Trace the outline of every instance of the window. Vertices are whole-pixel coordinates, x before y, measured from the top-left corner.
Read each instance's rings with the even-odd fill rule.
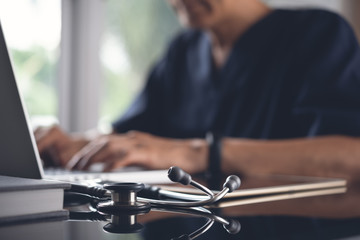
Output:
[[[150,69],[166,50],[167,44],[180,28],[180,26],[173,11],[164,0],[107,0],[105,8],[105,26],[101,50],[101,60],[104,78],[102,99],[100,108],[100,121],[102,125],[107,125],[117,117],[122,114],[142,87],[148,73]]]
[[[61,27],[61,4],[60,0],[20,0],[16,1],[0,1],[0,10],[1,22],[9,50],[13,63],[13,67],[20,91],[22,94],[25,105],[32,121],[39,124],[56,120],[57,110],[56,75],[56,67],[58,59]]]

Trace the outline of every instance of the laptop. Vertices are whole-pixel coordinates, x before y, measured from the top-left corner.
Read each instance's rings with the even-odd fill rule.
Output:
[[[67,181],[104,181],[127,182],[160,183],[170,183],[166,170],[147,171],[139,170],[139,168],[124,168],[118,172],[102,173],[76,172],[50,171],[51,174],[47,174],[47,171],[44,171],[30,124],[18,89],[13,70],[2,27],[0,22],[0,109],[1,113],[0,120],[0,175],[37,179],[51,179]]]

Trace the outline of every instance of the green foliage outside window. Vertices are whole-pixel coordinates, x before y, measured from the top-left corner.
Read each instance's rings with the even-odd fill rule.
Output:
[[[25,105],[27,106],[27,110],[30,116],[57,116],[57,96],[55,84],[56,69],[56,62],[48,57],[49,53],[46,49],[39,47],[33,47],[28,50],[20,50],[12,49],[11,52],[15,73],[20,90],[23,96]]]
[[[104,77],[105,79],[103,97],[101,112],[102,121],[109,123],[124,112],[143,85],[147,75],[154,64],[164,53],[169,42],[180,29],[180,26],[172,10],[165,0],[108,0],[106,3],[104,43],[106,45],[106,38],[114,40],[116,45],[122,47],[117,51],[115,50],[104,56],[105,62],[113,55],[120,54],[124,60],[123,62],[115,62],[115,69],[103,64]]]

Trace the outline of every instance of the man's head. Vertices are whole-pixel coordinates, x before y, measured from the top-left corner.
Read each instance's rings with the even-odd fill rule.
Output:
[[[216,25],[220,22],[227,16],[232,5],[237,1],[244,1],[242,0],[167,0],[174,9],[179,19],[182,24],[189,27],[200,28],[210,28]]]

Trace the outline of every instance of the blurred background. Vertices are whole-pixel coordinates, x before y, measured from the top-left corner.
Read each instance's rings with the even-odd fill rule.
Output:
[[[105,132],[111,130],[111,123],[124,112],[143,85],[149,71],[166,49],[167,44],[181,28],[165,0],[20,0],[14,1],[0,0],[0,18],[12,59],[18,83],[24,102],[33,125],[46,125],[57,123],[66,131],[73,132],[97,128]],[[359,0],[263,0],[275,8],[306,8],[311,7],[327,9],[341,14],[350,22],[360,40],[360,4]]]

